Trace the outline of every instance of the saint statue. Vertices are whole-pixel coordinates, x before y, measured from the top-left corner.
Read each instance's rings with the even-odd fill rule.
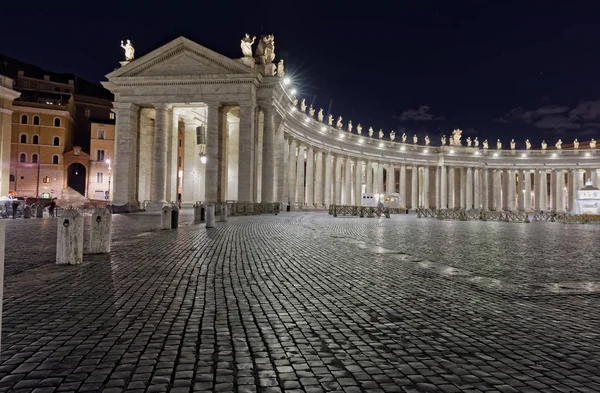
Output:
[[[391,131],[390,134],[390,140],[393,141],[395,140],[395,131]]]
[[[383,131],[382,130],[381,128],[379,131],[379,139],[383,139],[384,135]]]
[[[304,98],[301,102],[300,108],[303,113],[305,113],[307,108],[305,104],[305,100]]]
[[[446,145],[447,141],[446,137],[447,136],[443,135],[442,134],[441,141],[442,146]]]
[[[125,40],[128,42],[124,45],[123,41],[121,41],[121,46],[125,51],[125,60],[128,61],[132,61],[134,58],[135,49],[132,45],[130,40]]]
[[[352,122],[351,119],[348,123],[348,132],[351,133],[353,128]]]
[[[311,118],[314,118],[315,110],[312,105],[310,105],[309,110],[309,114]]]
[[[336,124],[336,128],[341,130],[343,126],[342,121],[342,116],[339,116],[337,121]]]
[[[241,43],[241,49],[244,57],[247,57],[252,58],[252,45],[254,44],[256,37],[254,36],[251,40],[249,34],[246,33],[244,38],[242,38]]]
[[[489,144],[487,139],[483,141],[483,149],[487,149],[489,148]]]
[[[425,145],[428,146],[430,145],[430,139],[427,135],[425,138]]]
[[[254,57],[257,63],[262,65],[271,64],[275,58],[274,45],[274,37],[271,33],[270,35],[263,35],[260,40],[256,49]]]
[[[416,134],[414,134],[413,139],[413,144],[416,144],[414,145],[418,144],[418,138]]]
[[[562,145],[562,141],[560,138],[555,145],[556,149],[559,150],[560,150]]]
[[[333,116],[330,114],[328,117],[328,124],[329,126],[333,126]]]
[[[458,129],[454,129],[452,134],[451,145],[460,146],[462,146],[461,141],[462,130]]]
[[[547,144],[544,139],[541,144],[541,146],[542,150],[546,150],[547,148]]]
[[[511,139],[510,144],[510,146],[511,150],[515,150],[516,146],[515,140],[513,139]]]
[[[319,122],[323,122],[324,118],[323,111],[323,109],[321,108],[318,113],[317,116]]]
[[[593,139],[591,139],[590,144],[589,143],[590,148],[595,149],[596,147],[596,141]]]
[[[577,138],[575,139],[573,145],[574,143],[574,148],[577,149],[579,148],[579,143]]]
[[[372,137],[374,132],[373,128],[371,127],[369,127],[368,133],[369,137]]]
[[[295,97],[293,101],[293,105],[295,108],[298,104],[298,99],[296,98]]]
[[[285,74],[284,69],[284,61],[285,60],[281,59],[278,64],[277,67],[277,75],[280,77],[284,77]]]
[[[467,142],[467,146],[470,147],[471,147],[472,142],[470,137],[467,137],[466,142]]]
[[[405,143],[407,139],[407,136],[404,132],[401,137],[402,143]]]
[[[362,127],[360,123],[357,126],[357,135],[362,135]]]
[[[497,142],[497,149],[500,150],[502,149],[502,143],[500,139],[498,139]]]
[[[526,145],[526,150],[530,150],[531,146],[531,144],[529,140],[530,139],[526,139],[525,143]]]
[[[474,143],[474,147],[479,147],[479,141],[477,137],[475,137]]]

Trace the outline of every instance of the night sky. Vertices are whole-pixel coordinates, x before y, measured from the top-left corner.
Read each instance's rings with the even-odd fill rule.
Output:
[[[393,2],[344,2],[226,1],[170,2],[149,0],[144,2],[36,2],[11,2],[2,6],[3,37],[0,41],[0,52],[52,71],[74,73],[91,81],[100,81],[124,59],[119,40],[130,39],[135,46],[137,58],[179,36],[184,36],[228,57],[241,58],[239,42],[243,35],[274,34],[277,59],[282,58],[300,90],[299,97],[327,110],[330,104],[333,115],[376,130],[417,133],[422,139],[427,133],[437,145],[441,133],[449,135],[455,127],[463,128],[463,135],[494,141],[501,137],[506,147],[512,137],[522,149],[526,137],[538,148],[543,138],[552,146],[559,136],[566,143],[600,138],[600,8],[591,1],[578,5],[563,1],[470,2]]]

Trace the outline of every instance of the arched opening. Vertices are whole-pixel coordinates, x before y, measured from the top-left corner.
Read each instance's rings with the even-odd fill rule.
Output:
[[[10,174],[9,179],[10,182],[14,182],[15,181],[15,177],[14,174]]]
[[[21,153],[19,157],[19,161],[22,162],[26,162],[26,155],[25,153]]]
[[[32,157],[32,163],[37,163],[38,161],[38,154],[33,154]]]
[[[25,144],[27,143],[27,135],[25,134],[21,134],[20,137],[20,143]]]
[[[53,155],[53,159],[52,163],[55,164],[59,164],[59,156],[57,155]]]
[[[39,144],[39,137],[38,135],[34,135],[32,138],[32,143],[35,144]]]
[[[61,126],[61,122],[60,118],[55,118],[54,121],[54,125],[55,127],[59,127]]]
[[[67,186],[75,190],[81,194],[85,195],[86,180],[87,176],[85,166],[79,163],[73,163],[68,167],[67,172]]]
[[[34,116],[33,119],[33,124],[36,125],[40,125],[40,117],[38,116]]]
[[[54,137],[53,140],[53,145],[55,146],[59,146],[60,144],[60,138],[58,137]]]
[[[27,124],[28,120],[28,116],[24,114],[21,117],[21,124]]]

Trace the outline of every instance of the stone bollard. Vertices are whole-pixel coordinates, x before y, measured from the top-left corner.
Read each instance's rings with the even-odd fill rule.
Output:
[[[44,207],[41,205],[37,205],[35,210],[35,214],[36,218],[43,218],[43,213]]]
[[[200,221],[201,223],[206,221],[206,206],[204,204],[200,204]]]
[[[214,228],[215,223],[214,210],[214,206],[211,202],[207,205],[206,212],[206,228]]]
[[[56,264],[81,264],[83,260],[83,217],[76,209],[66,209],[58,221],[57,230]]]
[[[169,206],[163,206],[161,212],[161,229],[166,230],[170,230],[171,228],[171,218],[172,220],[171,213],[171,207]]]
[[[220,223],[221,222],[227,222],[228,218],[228,210],[227,203],[226,205],[225,203],[221,205]]]
[[[23,216],[24,219],[28,219],[31,218],[31,207],[27,205],[27,206],[24,207]]]
[[[92,217],[90,239],[90,253],[95,254],[104,254],[110,252],[111,232],[111,228],[112,214],[105,208],[95,208]]]
[[[173,204],[172,206],[171,217],[171,229],[175,229],[178,228],[179,216],[179,208],[177,204]]]
[[[201,208],[200,204],[196,203],[193,207],[194,211],[194,223],[198,223],[202,221],[200,219],[201,213]]]

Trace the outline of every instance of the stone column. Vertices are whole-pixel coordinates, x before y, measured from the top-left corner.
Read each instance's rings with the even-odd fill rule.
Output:
[[[524,173],[524,187],[525,191],[524,196],[524,210],[528,212],[533,210],[532,209],[531,192],[532,191],[531,186],[531,171],[529,170],[525,170]]]
[[[490,207],[490,196],[489,198],[490,192],[490,174],[487,167],[482,168],[482,186],[483,190],[482,195],[482,206],[484,211],[488,211]]]
[[[137,176],[138,180],[138,200],[140,204],[146,201],[151,201],[151,196],[153,161],[154,135],[154,121],[150,117],[154,110],[149,108],[140,109],[139,124],[139,135],[138,172]],[[196,146],[195,137],[192,146]],[[188,179],[188,185],[191,183]],[[184,180],[185,183],[185,175]]]
[[[557,201],[556,211],[559,213],[562,213],[566,212],[565,205],[564,194],[564,183],[565,185],[564,176],[564,172],[558,168],[556,171],[556,177],[555,186],[556,188],[555,193]]]
[[[546,169],[542,169],[540,172],[540,207],[541,211],[547,211],[548,209],[547,197],[548,195],[547,178],[547,173]]]
[[[430,203],[429,199],[430,185],[429,172],[429,168],[430,167],[427,166],[423,167],[423,200],[422,198],[423,204],[423,208],[425,209],[429,209]]]
[[[456,171],[454,167],[448,167],[448,208],[451,209],[456,209],[457,207],[456,195],[455,190],[455,179]]]
[[[441,204],[439,208],[444,210],[447,209],[448,205],[448,188],[447,173],[447,169],[445,166],[441,166],[440,169],[441,174],[440,175],[441,180],[439,181],[441,182],[440,187],[440,196]]]
[[[377,163],[377,181],[378,191],[376,191],[380,194],[384,194],[384,178],[383,171],[384,167],[382,162],[378,162],[380,163]]]
[[[304,185],[305,179],[304,175],[305,171],[305,146],[299,143],[298,146],[298,151],[296,165],[296,186],[295,203],[303,205],[305,202],[305,192]]]
[[[570,186],[571,190],[570,191],[569,211],[574,214],[577,213],[577,204],[576,206],[577,191],[580,187],[579,180],[580,174],[578,169],[572,169],[572,174],[569,180],[573,179],[572,180]]]
[[[502,208],[502,186],[501,188],[502,180],[502,170],[500,169],[495,169],[495,175],[493,187],[494,187],[494,206],[495,210],[500,211]]]
[[[263,108],[264,120],[264,124],[262,144],[262,169],[261,202],[267,203],[271,203],[275,201],[275,156],[274,152],[275,144],[274,108],[269,106]]]
[[[525,172],[526,172],[523,168],[518,174],[518,185],[517,189],[518,209],[520,211],[525,211],[525,187],[524,183],[525,177]]]
[[[178,148],[179,146],[178,142],[179,138],[179,125],[178,116],[175,116],[172,108],[169,108],[167,114],[167,123],[168,145],[167,156],[166,187],[166,200],[169,202],[175,202],[178,198],[178,160],[179,152]]]
[[[167,159],[167,148],[169,143],[168,139],[169,125],[169,107],[165,104],[155,104],[155,121],[153,167],[153,171],[151,193],[151,199],[153,203],[161,205],[166,203]],[[118,179],[116,172],[114,177]],[[117,141],[116,146],[120,145]]]
[[[352,163],[350,157],[345,157],[344,162],[344,168],[345,172],[344,179],[344,185],[343,198],[344,196],[343,205],[351,205],[352,181]]]
[[[508,189],[509,183],[508,179],[509,177],[509,170],[503,170],[503,173],[501,177],[501,188],[502,192],[501,196],[502,202],[502,209],[505,211],[509,210],[509,203],[508,205],[509,197],[508,199],[509,193]]]
[[[405,164],[401,164],[400,168],[399,177],[400,185],[399,189],[400,193],[399,197],[400,201],[400,206],[405,208],[408,204],[407,203],[406,193],[407,195],[406,188],[406,166]]]
[[[287,146],[284,135],[284,129],[283,124],[280,124],[276,131],[275,136],[275,194],[276,198],[275,201],[284,204],[288,202],[284,197],[285,183],[285,179],[287,172],[287,168],[285,160],[285,150]]]
[[[226,115],[228,127],[227,128],[228,135],[227,140],[227,173],[224,181],[227,181],[227,196],[224,200],[238,200],[238,185],[237,187],[239,168],[239,118],[235,116],[230,112]],[[187,147],[187,138],[186,140],[186,149]]]
[[[380,193],[379,174],[379,164],[378,162],[374,162],[372,163],[373,173],[373,192],[374,194],[378,194]]]
[[[442,207],[440,206],[441,202],[441,168],[440,166],[436,166],[435,181],[435,198],[434,203],[436,207],[438,210]]]
[[[331,204],[331,200],[332,191],[331,193],[332,185],[332,156],[330,152],[326,152],[325,157],[325,170],[324,193],[324,204],[326,208]]]
[[[321,150],[317,150],[316,155],[315,185],[315,189],[314,202],[317,207],[323,207],[323,155]]]
[[[467,209],[466,196],[467,191],[466,176],[466,168],[460,168],[460,208],[463,209]]]
[[[478,168],[474,168],[473,179],[473,183],[474,193],[473,197],[474,201],[473,203],[474,205],[474,209],[479,210],[481,209],[481,170]]]
[[[363,162],[360,160],[355,160],[355,172],[354,195],[354,205],[358,206],[362,206],[362,182]]]
[[[334,175],[335,179],[334,188],[334,200],[336,205],[341,205],[342,203],[341,195],[342,183],[342,158],[339,156],[335,156],[335,171]]]
[[[290,141],[288,159],[288,202],[293,206],[295,202],[296,178],[296,164],[297,160],[296,156],[297,152],[296,140],[292,139]]]
[[[133,104],[116,102],[113,104],[116,117],[116,121],[115,154],[113,168],[113,178],[112,176],[114,194],[113,199],[113,205],[120,206],[127,204],[136,205],[136,192],[137,178],[136,174],[137,160],[137,140],[139,112],[139,107]],[[7,164],[3,163],[3,168]]]
[[[197,144],[196,135],[196,126],[193,124],[185,124],[184,143],[183,181],[182,188],[182,203],[187,206],[192,206],[197,201],[198,201],[196,193],[197,188],[196,183],[199,178],[198,168],[199,160],[199,155],[196,151]]]
[[[411,193],[411,205],[413,209],[418,209],[419,207],[419,202],[418,195],[419,197],[418,188],[418,167],[414,164],[411,171],[412,172]]]
[[[594,169],[593,169],[591,173],[591,179],[592,185],[598,188],[600,188],[599,176],[598,175],[598,170]]]
[[[466,209],[469,210],[473,209],[473,171],[471,167],[466,168]]]
[[[313,208],[315,203],[314,200],[314,150],[312,146],[309,146],[307,151],[306,166],[306,203],[309,207]]]
[[[256,116],[256,108],[254,103],[241,103],[240,108],[239,139],[239,155],[238,178],[238,202],[249,203],[254,202],[254,184],[255,162],[255,138]],[[208,191],[208,174],[207,172],[207,193]],[[209,104],[209,122],[211,107]],[[208,160],[207,168],[211,166]],[[207,156],[208,154],[208,145],[207,147]],[[207,199],[210,197],[207,194]]]
[[[386,189],[386,193],[388,194],[395,193],[395,173],[394,164],[389,162],[388,166],[386,183],[387,183]]]
[[[206,155],[207,161],[205,165],[205,197],[207,201],[212,202],[218,201],[218,187],[220,167],[219,158],[219,137],[221,126],[221,113],[220,109],[221,105],[218,103],[209,103],[207,110],[206,148]],[[248,166],[250,160],[244,161],[240,153],[240,174],[242,166]],[[240,138],[240,146],[242,145],[242,139]],[[240,128],[240,137],[242,133]],[[238,196],[242,195],[240,192]]]
[[[534,209],[536,211],[540,211],[540,181],[541,183],[540,176],[541,176],[539,167],[538,168],[534,169]]]
[[[516,181],[517,175],[517,171],[511,168],[510,172],[508,180],[509,180],[509,207],[510,211],[515,211],[516,209],[517,193],[517,186]]]
[[[372,167],[372,163],[371,161],[367,161],[366,168],[365,167],[366,175],[366,189],[367,193],[372,193],[374,192],[373,187],[373,178]]]
[[[556,172],[553,168],[549,170],[550,174],[550,183],[549,196],[550,198],[549,203],[550,207],[549,205],[550,210],[556,211],[557,207],[556,194]]]

